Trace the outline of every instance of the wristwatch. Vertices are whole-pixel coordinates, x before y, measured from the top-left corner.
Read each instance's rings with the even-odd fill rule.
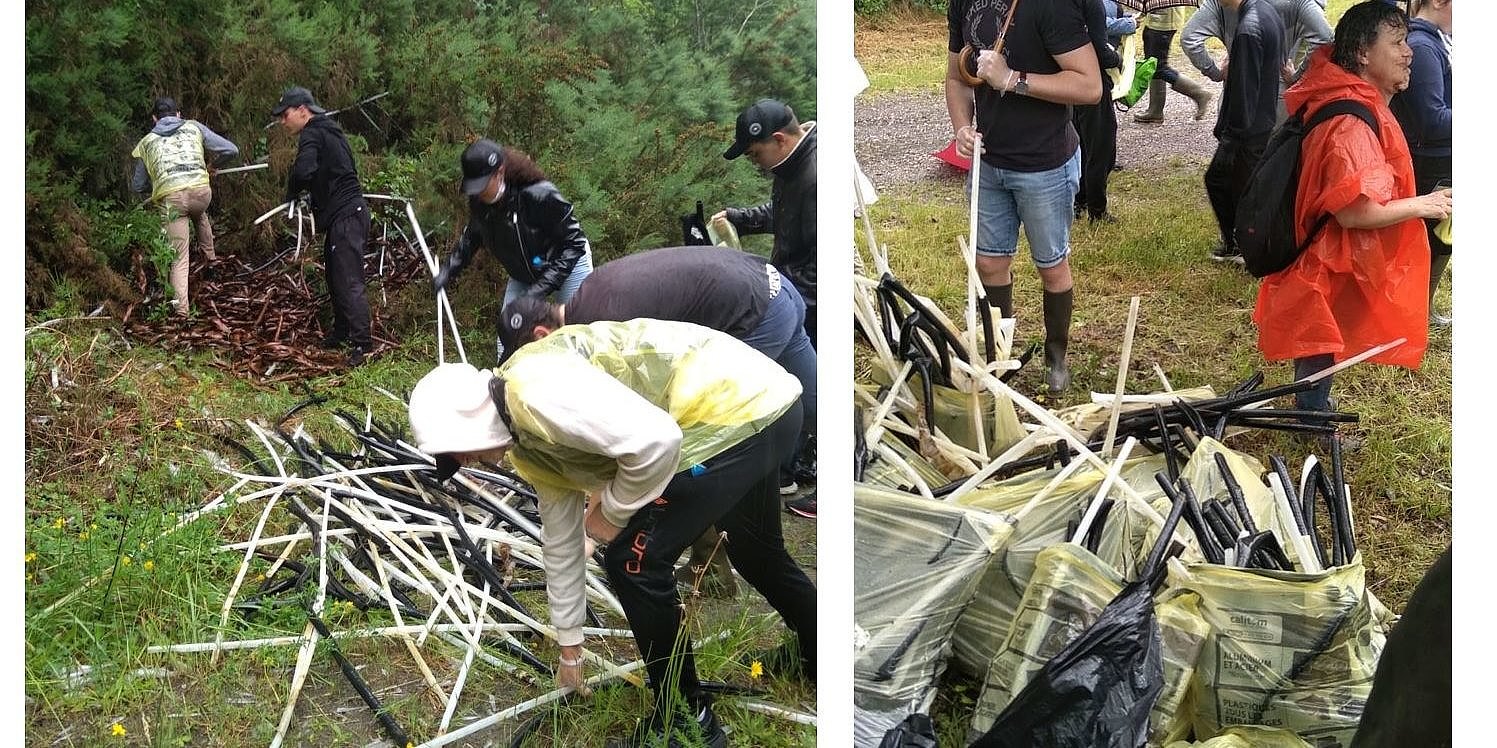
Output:
[[[1027,96],[1029,93],[1029,85],[1027,79],[1027,72],[1020,71],[1018,79],[1011,92],[1021,95]]]

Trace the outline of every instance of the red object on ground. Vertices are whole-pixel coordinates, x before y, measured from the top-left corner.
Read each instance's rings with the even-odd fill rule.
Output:
[[[970,171],[971,165],[971,157],[965,158],[958,155],[954,138],[944,149],[930,154],[938,159],[954,167],[963,171]]]

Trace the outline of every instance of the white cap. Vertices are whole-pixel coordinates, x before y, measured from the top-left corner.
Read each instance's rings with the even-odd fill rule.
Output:
[[[417,447],[429,455],[481,451],[511,445],[514,441],[490,395],[489,384],[494,375],[491,371],[480,370],[467,363],[448,363],[437,366],[420,380],[411,393],[409,404],[409,419]]]

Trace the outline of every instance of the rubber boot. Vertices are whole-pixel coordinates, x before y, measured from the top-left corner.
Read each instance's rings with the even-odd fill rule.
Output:
[[[1192,99],[1196,105],[1196,111],[1193,119],[1198,121],[1204,119],[1210,111],[1213,95],[1210,90],[1182,75],[1176,81],[1172,86],[1175,91]]]
[[[984,285],[984,290],[990,307],[999,309],[1003,318],[1011,318],[1013,314],[1013,306],[1012,297],[1013,283],[995,286]]]
[[[738,594],[738,585],[727,556],[726,548],[720,547],[718,534],[714,528],[710,527],[692,544],[689,562],[675,571],[678,582],[688,587],[694,588],[709,597],[732,598]],[[700,588],[696,587],[700,575]]]
[[[1043,297],[1043,318],[1045,330],[1045,358],[1047,369],[1047,385],[1050,394],[1057,395],[1065,391],[1070,384],[1071,376],[1066,359],[1069,340],[1069,330],[1072,318],[1074,289],[1069,289],[1063,292],[1045,291]]]
[[[1431,263],[1429,287],[1429,320],[1432,325],[1441,326],[1450,325],[1453,317],[1439,314],[1435,311],[1434,304],[1437,291],[1444,272],[1450,260],[1450,255],[1431,255]]]
[[[1148,85],[1148,106],[1143,112],[1136,113],[1133,118],[1135,122],[1146,123],[1152,123],[1163,122],[1165,118],[1163,112],[1166,95],[1166,81],[1155,78]]]

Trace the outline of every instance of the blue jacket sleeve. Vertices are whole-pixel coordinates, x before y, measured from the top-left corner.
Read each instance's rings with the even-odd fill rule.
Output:
[[[1405,134],[1412,143],[1426,141],[1449,141],[1452,136],[1452,110],[1444,101],[1444,71],[1437,53],[1425,43],[1414,45],[1409,87],[1398,96],[1408,97],[1403,106],[1410,118],[1413,131]]]

